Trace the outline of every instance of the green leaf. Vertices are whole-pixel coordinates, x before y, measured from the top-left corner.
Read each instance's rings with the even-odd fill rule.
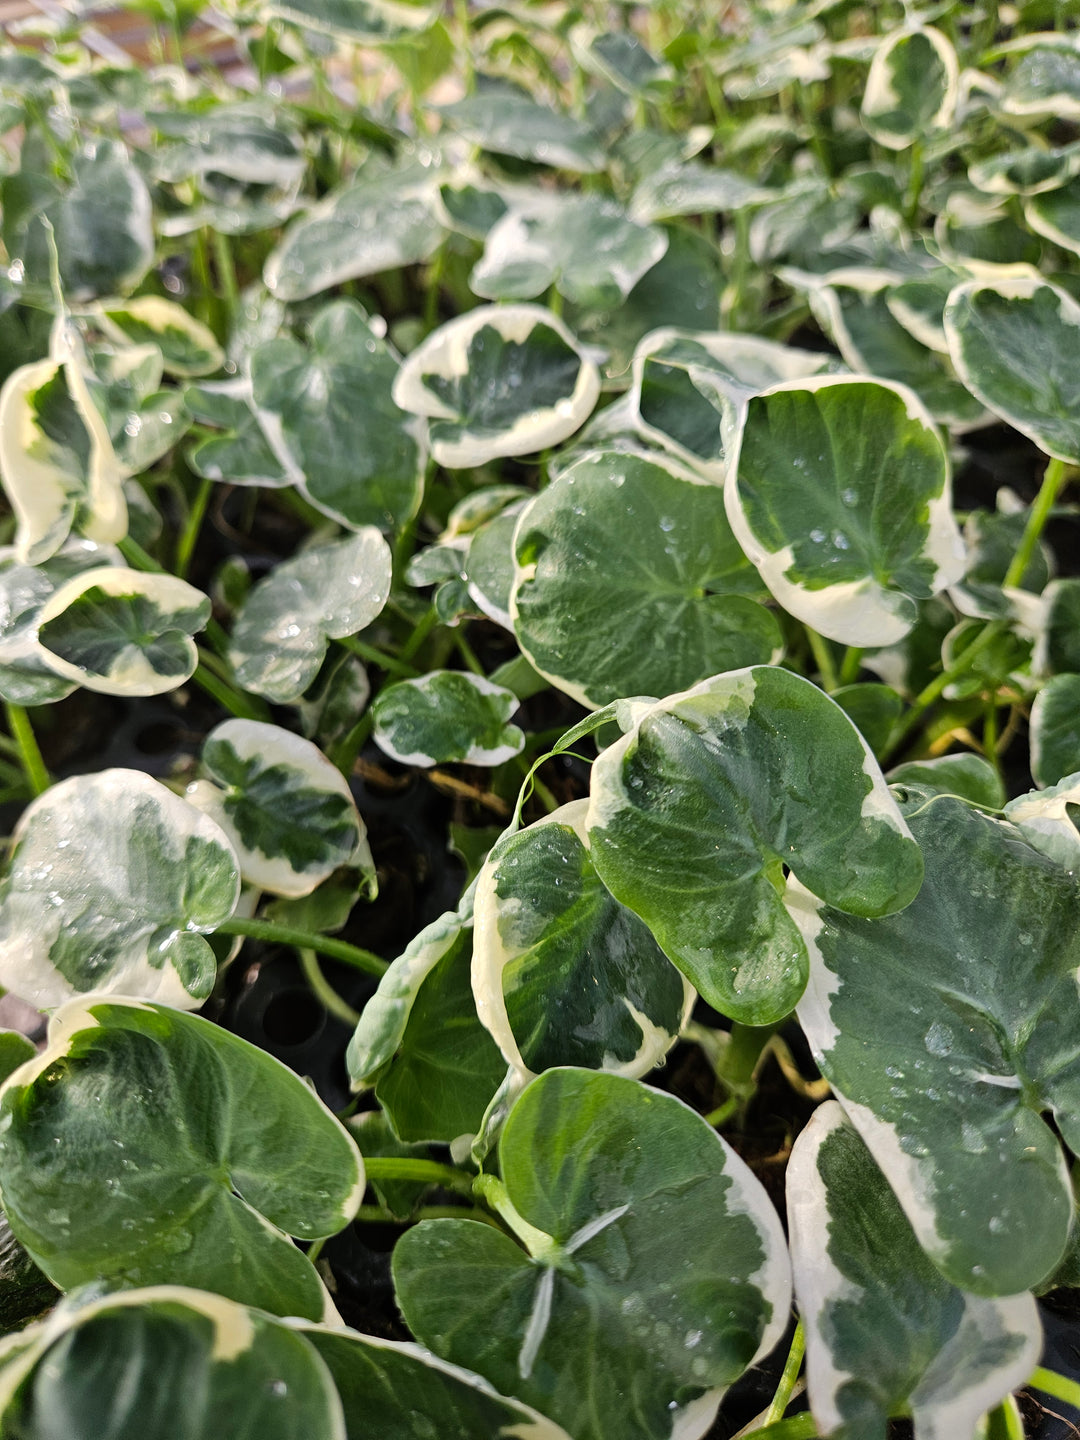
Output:
[[[417,425],[391,400],[391,389],[398,373],[398,362],[355,303],[344,299],[321,308],[311,323],[309,348],[286,336],[259,347],[249,356],[253,395],[260,422],[278,457],[286,470],[293,470],[302,493],[322,512],[354,531],[372,523],[387,531],[399,528],[416,512],[421,500],[426,458]]]
[[[506,155],[578,173],[590,173],[603,170],[606,160],[604,147],[586,124],[536,101],[515,86],[496,82],[485,82],[477,93],[439,108],[444,122],[471,142],[495,154]]]
[[[591,452],[561,472],[522,512],[515,534],[515,576],[510,611],[518,644],[537,671],[591,709],[632,693],[667,694],[723,669],[769,661],[779,654],[782,639],[774,616],[751,598],[761,593],[760,581],[738,546],[726,515],[722,491],[669,460],[657,465],[640,454]]]
[[[125,477],[146,472],[181,439],[190,424],[182,394],[176,390],[159,388],[162,374],[161,354],[156,345],[147,344],[112,350],[100,348],[91,355],[95,377],[87,377],[90,392],[105,421],[116,458]]]
[[[309,894],[340,866],[347,865],[366,835],[346,780],[314,744],[276,725],[233,718],[212,729],[202,748],[202,766],[208,777],[188,787],[187,799],[219,824],[236,851],[244,881],[278,895],[295,897]]]
[[[883,916],[910,904],[921,883],[922,860],[865,742],[840,707],[809,682],[780,668],[756,667],[718,676],[644,709],[623,738],[604,751],[593,766],[587,826],[593,865],[613,895],[643,918],[666,953],[713,1007],[745,1024],[772,1024],[792,1010],[806,984],[808,951],[782,903],[783,873],[788,868],[833,904],[858,917]]]
[[[1030,717],[1030,759],[1032,776],[1039,787],[1054,785],[1063,778],[1080,770],[1080,674],[1060,674],[1051,678],[1035,698]]]
[[[501,841],[482,869],[476,892],[472,979],[478,1014],[509,1064],[525,1078],[558,1065],[575,1065],[640,1077],[660,1063],[677,1038],[695,998],[693,989],[676,971],[639,918],[617,902],[598,878],[588,853],[584,824],[587,800],[561,807],[542,821]]]
[[[43,661],[57,674],[99,693],[127,696],[156,695],[176,688],[193,675],[198,663],[198,650],[190,636],[207,625],[211,609],[209,597],[173,575],[137,572],[122,566],[103,566],[77,574],[58,588],[45,602],[39,614],[37,635]]]
[[[264,282],[275,297],[288,302],[304,299],[344,282],[423,261],[431,256],[443,237],[443,228],[433,211],[435,177],[431,169],[418,162],[388,173],[374,172],[325,197],[290,227],[281,243],[271,253],[264,268]],[[351,5],[357,0],[335,0],[338,4]]]
[[[522,751],[526,737],[518,727],[506,723],[520,705],[515,694],[482,676],[460,671],[434,670],[416,680],[404,680],[382,689],[370,708],[374,722],[373,738],[382,750],[403,765],[427,767],[453,762],[485,766],[500,765]]]
[[[912,391],[903,386],[868,379],[827,376],[780,384],[749,400],[729,464],[725,495],[733,531],[769,588],[785,609],[829,638],[851,646],[893,645],[911,630],[917,616],[915,601],[933,596],[960,577],[964,561],[962,540],[952,515],[949,460],[929,414]]]
[[[859,683],[840,687],[832,692],[831,698],[840,706],[853,722],[876,756],[886,749],[893,729],[904,708],[901,697],[889,686],[873,683]]]
[[[195,178],[205,183],[208,177],[226,177],[247,185],[292,190],[304,176],[305,160],[299,137],[275,122],[274,112],[258,103],[218,103],[212,108],[203,107],[196,111],[150,111],[145,118],[164,139],[150,154],[156,179],[172,183]]]
[[[188,378],[211,374],[222,366],[224,354],[211,331],[175,302],[156,296],[140,296],[120,307],[104,306],[100,315],[108,332],[124,343],[133,345],[154,344],[160,350],[165,370],[171,375]]]
[[[1076,1024],[1080,891],[1075,876],[1028,845],[1017,827],[972,811],[963,802],[911,789],[902,808],[925,858],[926,877],[920,894],[905,911],[869,925],[828,908],[789,881],[787,903],[811,952],[812,974],[798,1014],[821,1068],[896,1194],[920,1243],[948,1280],[978,1295],[1011,1295],[1036,1285],[1055,1268],[1064,1250],[1075,1207],[1059,1141],[1040,1115],[1049,1108],[1067,1145],[1080,1141],[1080,1084],[1072,1037]]]
[[[822,1434],[846,1433],[864,1440],[885,1440],[888,1417],[910,1412],[918,1440],[944,1440],[974,1434],[980,1417],[1026,1381],[1041,1352],[1041,1326],[1033,1297],[1028,1293],[995,1300],[966,1294],[944,1279],[925,1255],[884,1175],[836,1102],[819,1107],[795,1143],[786,1178],[795,1288],[807,1333],[807,1377],[811,1408]]]
[[[1030,229],[1066,250],[1080,254],[1080,180],[1073,180],[1068,184],[1047,194],[1039,194],[1027,200],[1024,206],[1024,216]]]
[[[1052,673],[1080,673],[1080,578],[1068,577],[1052,581],[1041,594],[1044,604],[1045,666]]]
[[[0,697],[17,705],[30,706],[52,703],[71,694],[76,683],[58,676],[42,653],[37,636],[38,621],[45,603],[71,577],[107,564],[122,564],[119,551],[70,536],[53,556],[37,565],[25,565],[18,560],[13,547],[0,548]]]
[[[661,166],[644,177],[635,189],[630,206],[632,217],[643,223],[682,216],[718,213],[734,213],[768,201],[776,192],[731,170],[690,161]]]
[[[397,1136],[404,1141],[449,1141],[479,1132],[487,1106],[504,1078],[507,1069],[493,1040],[478,1019],[471,989],[472,921],[451,911],[421,931],[381,979],[375,994],[367,1003],[347,1050],[346,1063],[354,1086],[375,1084],[376,1097],[384,1108]]]
[[[16,1069],[36,1056],[37,1050],[35,1043],[19,1031],[8,1029],[0,1029],[0,1083],[7,1079]]]
[[[1002,780],[992,765],[981,756],[966,752],[902,764],[888,771],[886,777],[890,785],[904,786],[912,785],[933,793],[957,796],[978,805],[1000,810],[1005,803],[1005,792]]]
[[[1080,772],[1073,772],[1064,776],[1057,784],[1014,798],[1005,805],[1005,815],[1021,832],[1028,843],[1074,874],[1080,866],[1080,836],[1076,822],[1080,808]]]
[[[1080,305],[1064,291],[1038,278],[1022,276],[990,282],[970,281],[956,287],[951,293],[943,316],[952,360],[964,382],[988,408],[1029,437],[1049,455],[1080,464]]]
[[[293,484],[293,475],[274,452],[260,423],[249,379],[239,378],[229,381],[185,388],[184,397],[185,406],[196,422],[225,433],[205,436],[187,451],[187,461],[196,474],[207,479],[235,484],[278,488]]]
[[[261,1050],[205,1020],[161,1005],[92,997],[67,1004],[51,1021],[47,1049],[0,1088],[0,1181],[11,1228],[46,1274],[63,1289],[101,1279],[125,1289],[147,1284],[191,1284],[274,1313],[322,1319],[326,1301],[316,1271],[287,1236],[310,1240],[335,1234],[352,1219],[364,1192],[364,1167],[353,1140],[299,1077]]]
[[[496,1394],[484,1381],[470,1372],[439,1360],[416,1345],[388,1341],[346,1330],[304,1326],[301,1332],[327,1365],[338,1389],[350,1437],[378,1440],[437,1434],[440,1440],[475,1440],[486,1436],[496,1440],[571,1440],[564,1430],[528,1406]]]
[[[347,1440],[341,1403],[327,1367],[300,1332],[216,1295],[171,1284],[103,1297],[86,1297],[58,1309],[46,1322],[25,1333],[29,1347],[0,1370],[0,1416],[5,1432],[32,1440],[143,1440],[146,1436],[183,1435],[184,1440],[215,1440],[225,1427],[231,1434],[257,1433],[265,1440]]]
[[[516,203],[487,233],[484,253],[468,280],[473,293],[489,299],[526,300],[544,294],[552,285],[569,300],[584,307],[613,308],[623,302],[643,275],[661,259],[668,247],[668,234],[659,227],[636,224],[613,202],[592,195],[568,196],[542,193],[526,203]]]
[[[348,40],[376,45],[405,38],[417,30],[429,28],[440,7],[431,0],[273,0],[268,11],[309,30]]]
[[[861,122],[873,139],[892,150],[901,150],[951,125],[957,102],[959,68],[956,54],[949,40],[937,28],[909,26],[887,36],[875,52],[866,83],[861,106]]]
[[[1080,118],[1080,55],[1068,49],[1049,46],[1036,46],[1023,56],[1008,78],[999,102],[1002,110],[1009,115],[1075,121]]]
[[[535,305],[480,306],[436,329],[403,363],[393,386],[393,401],[403,410],[430,418],[429,431],[434,460],[449,468],[469,468],[500,457],[532,453],[560,442],[579,428],[592,410],[600,390],[599,374],[566,327],[552,312]]]
[[[970,166],[968,173],[971,183],[979,189],[992,194],[1018,194],[1029,196],[1057,190],[1080,173],[1080,145],[1071,145],[1047,149],[1033,145],[999,154]]]
[[[200,937],[231,917],[240,891],[239,871],[232,849],[218,826],[152,778],[137,771],[114,769],[61,781],[27,806],[15,828],[10,866],[0,886],[0,983],[38,1008],[48,1008],[90,990],[143,996],[192,1009],[208,996],[217,970],[208,944]]]
[[[252,589],[236,618],[229,655],[237,679],[244,688],[282,704],[298,699],[316,677],[331,639],[353,634],[371,624],[385,606],[391,584],[391,552],[379,531],[369,526],[343,540],[306,550],[275,568]]]
[[[790,1294],[787,1255],[777,1217],[760,1184],[725,1142],[682,1102],[621,1076],[558,1068],[537,1078],[519,1097],[503,1129],[498,1154],[512,1224],[529,1239],[531,1254],[490,1226],[467,1220],[426,1220],[403,1235],[392,1256],[396,1292],[409,1327],[436,1354],[479,1371],[497,1387],[544,1412],[579,1440],[666,1440],[674,1433],[697,1437],[710,1425],[723,1390],[776,1343],[786,1323]]]
[[[519,501],[473,531],[464,556],[464,575],[470,598],[483,614],[508,630],[512,629],[510,606],[515,572],[514,559],[514,532],[525,501]]]

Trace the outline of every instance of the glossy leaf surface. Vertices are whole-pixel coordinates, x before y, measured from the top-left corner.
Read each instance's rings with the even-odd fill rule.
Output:
[[[451,762],[488,766],[500,765],[522,751],[525,741],[524,733],[516,726],[507,723],[520,704],[514,693],[479,675],[461,671],[435,670],[416,680],[404,680],[383,688],[372,706],[375,741],[383,751],[402,764],[425,767]]]

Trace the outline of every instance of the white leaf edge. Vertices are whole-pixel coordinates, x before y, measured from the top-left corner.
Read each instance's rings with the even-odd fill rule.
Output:
[[[955,112],[959,89],[959,66],[956,53],[951,43],[941,31],[931,26],[907,25],[885,39],[875,52],[867,78],[860,113],[862,123],[870,137],[890,150],[898,151],[906,148],[918,138],[918,132],[902,133],[880,128],[875,116],[891,109],[897,98],[892,88],[888,63],[894,49],[918,34],[928,39],[945,67],[946,85],[941,104],[927,122],[928,130],[946,129],[950,126]]]
[[[211,374],[220,369],[225,359],[225,354],[212,332],[180,305],[163,297],[146,295],[113,304],[101,305],[94,312],[95,320],[110,337],[126,346],[154,342],[135,342],[120,325],[111,318],[111,312],[129,314],[158,335],[169,329],[180,331],[196,346],[207,353],[206,364],[193,366],[178,363],[161,350],[163,368],[169,374],[183,378],[195,378]]]
[[[435,688],[442,677],[449,673],[463,679],[482,695],[491,698],[496,711],[503,711],[499,718],[505,728],[515,732],[520,739],[488,749],[473,744],[464,756],[454,758],[453,762],[444,762],[422,752],[405,752],[398,749],[379,720],[377,698],[372,707],[374,722],[372,739],[392,759],[405,766],[429,768],[441,763],[456,763],[490,767],[500,765],[520,753],[525,743],[524,731],[507,723],[522,703],[514,693],[484,676],[467,671],[446,671],[434,670],[416,679],[404,680],[396,683],[421,692]]]

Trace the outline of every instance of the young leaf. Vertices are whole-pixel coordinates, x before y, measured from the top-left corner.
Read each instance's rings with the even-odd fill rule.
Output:
[[[946,36],[935,28],[910,26],[888,35],[877,48],[866,82],[861,111],[863,125],[874,140],[892,150],[901,150],[929,136],[932,131],[947,129],[952,122],[957,100],[959,68],[955,51]]]
[[[454,762],[485,766],[499,765],[521,752],[525,742],[523,731],[507,723],[520,704],[514,693],[481,676],[461,671],[435,670],[416,680],[405,680],[383,688],[370,708],[374,722],[373,738],[383,751],[401,764],[425,767]]]
[[[601,387],[595,363],[585,357],[576,340],[556,316],[539,305],[480,306],[440,327],[406,358],[393,385],[393,401],[401,409],[430,418],[429,433],[434,460],[449,468],[473,467],[499,457],[529,454],[560,442],[578,429],[593,409]]]
[[[219,827],[158,782],[140,772],[116,769],[61,781],[31,803],[22,814],[13,836],[14,848],[9,868],[0,885],[0,983],[38,1008],[48,1008],[90,990],[143,996],[192,1009],[209,995],[217,968],[205,936],[233,914],[241,882],[233,850]]]
[[[477,1370],[497,1387],[546,1413],[578,1440],[694,1440],[709,1428],[724,1389],[776,1343],[786,1323],[791,1288],[788,1261],[779,1222],[758,1180],[718,1135],[682,1102],[621,1076],[555,1068],[532,1082],[513,1106],[499,1142],[500,1169],[514,1225],[529,1238],[529,1254],[497,1229],[468,1220],[425,1220],[402,1236],[393,1255],[394,1284],[405,1319],[423,1343],[448,1360]]]
[[[450,911],[420,932],[381,979],[375,994],[367,1003],[347,1050],[346,1061],[353,1087],[374,1084],[376,1097],[384,1108],[399,1139],[449,1142],[479,1132],[487,1106],[506,1075],[506,1065],[477,1016],[470,983],[472,919]]]
[[[274,894],[291,897],[309,894],[339,867],[347,865],[366,835],[347,781],[314,744],[278,726],[234,718],[217,726],[204,740],[202,766],[209,778],[188,786],[187,799],[217,822],[235,848],[244,880]]]
[[[99,693],[128,696],[156,695],[177,688],[195,672],[199,654],[191,636],[207,624],[212,606],[209,597],[173,575],[136,572],[125,567],[102,566],[74,576],[47,598],[38,617],[37,637],[43,661],[57,674]]]
[[[354,302],[343,299],[319,309],[309,327],[309,348],[286,336],[257,347],[249,358],[253,398],[262,427],[286,470],[297,469],[299,488],[318,509],[352,530],[373,524],[384,530],[397,530],[415,513],[421,498],[426,458],[416,424],[391,400],[391,389],[398,372],[397,361]]]
[[[786,1179],[795,1289],[807,1334],[807,1373],[811,1410],[823,1435],[843,1431],[862,1440],[885,1440],[888,1417],[910,1411],[917,1440],[973,1440],[980,1417],[1026,1381],[1041,1352],[1041,1326],[1031,1293],[990,1300],[964,1293],[944,1279],[925,1255],[884,1176],[836,1101],[820,1106],[794,1145]]]
[[[171,375],[190,378],[211,374],[220,368],[224,360],[224,354],[211,331],[175,302],[156,296],[142,296],[128,301],[122,306],[104,306],[101,315],[107,330],[124,343],[135,345],[152,343],[160,350],[165,370]]]
[[[642,921],[614,899],[599,879],[589,857],[584,824],[587,800],[567,804],[535,825],[507,837],[494,850],[482,869],[476,890],[472,985],[479,1017],[495,1039],[507,1063],[527,1078],[558,1065],[575,1065],[640,1077],[660,1063],[678,1036],[695,998],[693,989],[674,968]]]
[[[753,1025],[769,1024],[790,1012],[805,987],[809,962],[805,945],[782,903],[785,866],[837,907],[862,918],[889,914],[911,903],[920,886],[923,860],[865,742],[840,707],[809,682],[780,668],[756,667],[718,676],[648,707],[625,736],[603,752],[593,767],[587,827],[593,865],[613,895],[643,918],[666,953],[712,1006],[735,1019]]]
[[[1080,772],[1070,772],[1054,785],[1011,799],[1004,807],[1006,816],[1022,833],[1027,842],[1074,874],[1080,867],[1080,836],[1075,819],[1080,805]]]
[[[382,610],[390,591],[392,562],[389,546],[375,527],[367,526],[345,539],[310,549],[281,564],[254,586],[237,615],[230,648],[230,661],[241,685],[280,704],[298,699],[317,676],[330,639],[352,634],[370,624]]]
[[[943,317],[953,363],[965,383],[987,407],[1030,438],[1050,455],[1080,464],[1080,304],[1063,290],[1038,278],[1020,276],[987,282],[969,281],[951,291]]]
[[[102,1279],[126,1289],[148,1284],[190,1284],[275,1313],[322,1319],[326,1300],[315,1269],[287,1237],[310,1240],[335,1234],[352,1219],[364,1192],[364,1167],[353,1140],[304,1082],[271,1056],[207,1021],[161,1005],[90,997],[65,1005],[51,1021],[46,1051],[12,1075],[0,1091],[0,1178],[11,1228],[46,1274],[63,1289]]]
[[[515,534],[515,576],[509,611],[520,647],[537,671],[583,704],[595,708],[632,693],[665,694],[727,668],[770,661],[780,653],[781,637],[775,618],[752,597],[762,593],[760,582],[737,544],[728,521],[721,490],[669,461],[657,465],[642,455],[607,451],[588,454],[566,469],[522,511]]]
[[[730,459],[724,494],[733,532],[783,608],[831,639],[855,646],[892,645],[907,635],[917,617],[916,601],[935,595],[963,574],[963,544],[952,514],[949,460],[928,411],[907,387],[868,379],[828,376],[780,384],[749,400]]]
[[[1060,1261],[1072,1222],[1073,1202],[1060,1144],[1039,1113],[1049,1108],[1067,1144],[1080,1140],[1080,1079],[1070,1036],[1076,1024],[1080,893],[1075,876],[1028,845],[1017,827],[970,810],[963,802],[911,789],[902,808],[926,860],[926,877],[920,894],[905,911],[868,925],[825,906],[789,881],[787,903],[811,954],[811,979],[798,1013],[820,1066],[892,1186],[923,1248],[951,1283],[980,1295],[1010,1295],[1038,1284]]]

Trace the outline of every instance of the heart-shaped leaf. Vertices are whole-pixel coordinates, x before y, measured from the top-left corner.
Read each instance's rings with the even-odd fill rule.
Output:
[[[925,1255],[887,1181],[836,1101],[820,1106],[795,1143],[785,1178],[796,1295],[807,1332],[807,1377],[812,1413],[822,1434],[848,1433],[862,1440],[885,1440],[888,1417],[910,1412],[918,1440],[971,1440],[982,1415],[1026,1381],[1041,1352],[1041,1326],[1031,1294],[988,1300],[964,1293],[944,1279]]]
[[[130,696],[156,695],[176,688],[193,674],[198,663],[198,649],[190,637],[208,623],[211,607],[209,597],[173,575],[137,572],[127,568],[104,566],[78,574],[59,587],[46,601],[39,614],[37,635],[43,660],[56,674],[100,693]]]
[[[874,140],[890,149],[900,150],[951,124],[957,101],[959,69],[956,53],[948,39],[937,28],[908,26],[887,36],[875,52],[866,83],[861,108],[862,123]]]
[[[868,379],[828,376],[780,384],[749,400],[730,459],[724,494],[733,531],[768,587],[787,611],[832,639],[852,646],[892,645],[907,635],[917,616],[915,601],[933,596],[961,577],[964,561],[963,544],[952,515],[949,460],[928,412],[912,391],[903,386]]]
[[[863,918],[888,914],[909,904],[921,885],[922,858],[865,742],[841,708],[808,681],[780,668],[756,667],[715,677],[644,709],[628,733],[602,753],[593,768],[587,827],[593,865],[613,895],[643,918],[669,957],[713,1006],[737,1020],[754,1025],[771,1023],[791,1011],[807,983],[808,951],[782,901],[785,867],[841,909]]]
[[[952,359],[963,381],[987,407],[1030,438],[1050,455],[1080,464],[1080,304],[1065,291],[1036,277],[1018,276],[988,282],[968,281],[951,291],[943,317]]]
[[[500,1389],[540,1409],[580,1440],[667,1440],[673,1433],[698,1438],[709,1428],[723,1390],[777,1341],[786,1323],[790,1292],[788,1260],[779,1221],[758,1180],[718,1135],[683,1103],[622,1076],[557,1068],[533,1080],[514,1105],[498,1143],[502,1182],[491,1187],[505,1219],[528,1240],[528,1252],[498,1230],[469,1220],[427,1220],[402,1235],[392,1258],[397,1297],[411,1330],[438,1355],[477,1370]]]
[[[63,1289],[104,1278],[122,1289],[161,1283],[194,1285],[274,1313],[322,1319],[326,1301],[316,1271],[287,1235],[309,1240],[334,1234],[350,1221],[363,1195],[363,1163],[351,1137],[300,1078],[263,1051],[201,1018],[160,1005],[90,997],[64,1006],[51,1021],[46,1051],[11,1076],[0,1091],[0,1180],[12,1229],[42,1269]]]
[[[245,688],[281,704],[298,699],[316,677],[331,639],[353,634],[369,625],[385,606],[391,583],[391,551],[379,531],[369,525],[348,538],[310,549],[281,564],[252,588],[235,621],[229,656],[237,678]]]
[[[232,916],[241,887],[236,857],[219,827],[158,782],[137,771],[115,769],[61,781],[28,805],[15,828],[10,866],[0,885],[0,983],[39,1008],[48,1008],[89,990],[139,995],[192,1009],[208,996],[217,972],[213,954],[203,935]]]
[[[255,349],[250,358],[253,398],[268,439],[279,437],[278,457],[297,471],[301,491],[325,514],[354,530],[373,523],[385,530],[397,529],[414,514],[421,500],[426,455],[417,435],[418,425],[403,413],[390,397],[398,371],[397,361],[354,302],[344,300],[323,307],[309,325],[309,348],[286,336]]]
[[[293,897],[309,894],[338,867],[348,864],[366,834],[346,779],[313,743],[278,726],[234,718],[217,726],[207,737],[202,750],[202,766],[208,777],[188,787],[187,798],[217,822],[235,848],[244,881],[275,894]]]
[[[481,306],[436,329],[403,363],[393,387],[393,400],[401,409],[430,418],[429,431],[433,456],[439,464],[452,468],[474,467],[494,458],[532,453],[558,443],[578,429],[593,409],[601,386],[595,364],[584,356],[573,336],[553,313],[538,305]]]
[[[770,661],[779,654],[782,641],[776,619],[752,597],[762,593],[760,581],[738,546],[727,518],[722,490],[668,460],[662,466],[641,455],[610,452],[590,453],[561,472],[522,512],[515,534],[515,577],[509,612],[521,649],[539,672],[582,703],[594,708],[633,693],[668,694],[723,669]]]
[[[1027,844],[1019,828],[970,810],[963,802],[911,789],[903,808],[926,861],[923,889],[908,909],[870,925],[826,907],[790,881],[787,904],[810,950],[813,971],[798,1014],[820,1065],[893,1188],[923,1248],[951,1282],[979,1295],[1011,1295],[1038,1284],[1055,1268],[1065,1249],[1074,1205],[1059,1141],[1040,1115],[1049,1108],[1067,1144],[1080,1142],[1080,1074],[1071,1037],[1077,1023],[1076,969],[1080,959],[1080,887],[1074,875]]]
[[[260,423],[249,379],[240,379],[186,388],[184,392],[185,407],[197,423],[225,433],[206,435],[187,452],[187,461],[196,474],[208,479],[235,484],[278,488],[294,483],[293,467],[286,467],[274,452]]]
[[[474,904],[473,989],[479,1016],[496,1041],[507,1063],[526,1078],[557,1065],[575,1065],[641,1077],[661,1062],[687,1020],[695,991],[673,967],[640,918],[618,903],[598,878],[589,856],[584,824],[587,800],[567,804],[533,826],[507,837],[490,854],[479,877]]]
[[[459,671],[435,670],[416,680],[405,680],[382,689],[372,705],[373,737],[380,748],[401,764],[425,767],[451,762],[488,766],[500,765],[522,751],[525,741],[524,732],[507,722],[519,706],[517,695],[483,676]]]
[[[161,352],[164,368],[169,374],[182,377],[195,377],[211,374],[222,366],[224,355],[212,332],[175,302],[156,296],[140,296],[121,305],[102,308],[101,316],[109,332],[125,343],[135,345],[153,343]]]
[[[472,915],[449,911],[420,932],[380,980],[376,993],[366,1004],[347,1051],[346,1062],[354,1087],[372,1085],[399,1139],[451,1142],[461,1136],[478,1134],[488,1105],[505,1076],[507,1067],[491,1037],[478,1018],[470,982],[472,947]]]

